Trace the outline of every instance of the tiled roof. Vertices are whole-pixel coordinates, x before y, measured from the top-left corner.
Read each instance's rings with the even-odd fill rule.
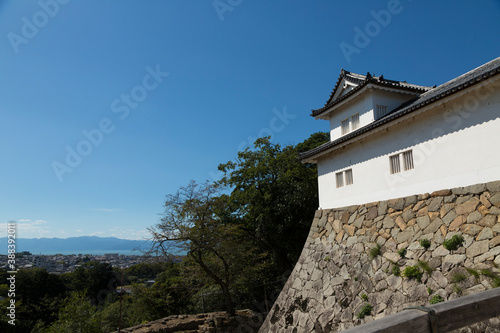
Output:
[[[410,102],[405,103],[380,119],[370,124],[341,137],[336,140],[328,142],[313,149],[299,154],[299,158],[303,160],[325,151],[337,145],[369,131],[373,129],[403,116],[435,102],[494,76],[500,74],[500,57],[464,74],[441,85],[429,90]]]
[[[383,75],[379,76],[373,76],[369,73],[366,75],[356,74],[342,69],[335,86],[324,107],[312,111],[311,116],[315,117],[321,114],[336,104],[355,94],[355,93],[359,91],[365,86],[370,83],[375,85],[388,87],[420,93],[430,90],[432,87],[421,86],[408,83],[404,81],[398,81],[385,79]],[[338,89],[341,89],[340,84],[343,78],[344,79],[349,82],[356,84],[357,86],[347,93],[334,100],[332,100]]]

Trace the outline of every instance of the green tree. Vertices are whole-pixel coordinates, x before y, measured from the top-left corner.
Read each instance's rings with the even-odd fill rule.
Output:
[[[57,319],[45,332],[50,333],[108,333],[104,330],[102,318],[96,307],[85,294],[86,293],[79,291],[81,292],[74,292],[65,300]]]
[[[79,267],[73,272],[65,275],[64,278],[66,283],[71,291],[86,291],[89,298],[96,304],[104,301],[108,293],[114,292],[120,278],[119,274],[115,272],[110,264],[94,261],[92,262],[88,262]]]
[[[239,225],[229,222],[225,217],[227,201],[219,197],[220,185],[209,183],[199,185],[192,181],[189,185],[178,190],[176,194],[168,195],[165,204],[165,214],[160,223],[150,229],[156,249],[167,255],[178,249],[186,251],[189,259],[214,283],[219,286],[225,298],[226,310],[229,314],[235,314],[235,309],[231,294],[231,290],[236,280],[241,276],[258,267],[256,264],[258,259]]]
[[[269,137],[256,140],[253,149],[248,148],[238,153],[237,160],[219,165],[219,169],[225,173],[221,183],[232,188],[232,192],[227,200],[231,203],[232,217],[240,222],[244,229],[262,250],[271,254],[273,263],[280,274],[285,271],[290,271],[293,267],[300,254],[307,236],[314,213],[318,206],[317,170],[315,164],[302,164],[298,158],[298,153],[309,150],[327,141],[328,133],[315,133],[305,141],[295,146],[282,146],[271,142]]]

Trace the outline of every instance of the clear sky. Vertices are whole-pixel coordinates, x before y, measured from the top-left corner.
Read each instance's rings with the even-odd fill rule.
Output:
[[[424,85],[439,85],[500,55],[500,0],[468,1],[401,1],[209,0],[205,1],[167,0],[46,0],[34,1],[4,0],[0,5],[0,237],[7,234],[7,221],[18,221],[18,237],[27,238],[91,235],[138,239],[148,235],[146,228],[158,222],[166,194],[173,193],[192,179],[199,181],[218,179],[217,166],[235,158],[238,150],[253,142],[257,136],[272,135],[273,140],[282,144],[297,144],[316,131],[328,131],[328,123],[310,118],[310,110],[324,105],[342,68],[362,74],[369,72],[389,78]]]

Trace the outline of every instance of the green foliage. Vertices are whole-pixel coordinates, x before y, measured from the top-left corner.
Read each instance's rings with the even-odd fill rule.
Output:
[[[192,273],[207,278],[221,288],[226,301],[226,311],[230,314],[234,314],[234,305],[230,292],[239,278],[245,279],[251,276],[260,269],[259,261],[261,257],[254,246],[249,240],[242,226],[233,222],[226,215],[229,203],[226,197],[219,197],[220,186],[216,184],[206,183],[200,186],[193,181],[187,187],[183,187],[175,195],[168,195],[165,205],[165,214],[160,224],[150,230],[157,248],[167,255],[169,254],[168,246],[173,245],[187,252],[189,260],[194,264]]]
[[[87,298],[84,292],[75,292],[64,301],[62,309],[59,313],[57,321],[50,326],[46,332],[49,333],[108,333],[104,329],[101,318],[97,310],[96,306],[92,304],[91,300]]]
[[[367,301],[368,299],[368,298],[367,294],[363,294],[362,293],[361,298],[363,301]]]
[[[426,272],[430,275],[431,274],[433,270],[430,266],[428,262],[422,260],[418,260],[418,266],[420,267]]]
[[[400,257],[404,258],[406,256],[407,250],[406,248],[401,248],[401,249],[397,251]]]
[[[445,301],[444,300],[440,295],[435,295],[431,298],[430,303],[431,304],[437,304]]]
[[[479,272],[481,272],[481,274],[492,279],[493,284],[491,285],[495,288],[500,287],[500,277],[495,273],[488,269],[483,269]]]
[[[428,294],[431,295],[433,291],[432,290],[430,287],[427,287]]]
[[[453,274],[451,280],[452,283],[458,283],[463,281],[467,278],[465,274],[458,272],[457,272]]]
[[[317,168],[315,164],[302,164],[298,158],[298,153],[309,150],[329,140],[329,133],[314,133],[309,139],[295,146],[289,146],[283,147],[270,141],[270,137],[260,138],[255,141],[253,148],[248,148],[238,153],[236,160],[219,165],[219,170],[223,172],[224,176],[221,182],[233,189],[228,199],[231,203],[232,218],[237,219],[249,236],[263,252],[269,254],[275,268],[281,273],[285,271],[292,270],[301,252],[306,239],[311,220],[318,205],[317,186]]]
[[[327,262],[328,262],[332,259],[328,256],[327,256],[323,259]]]
[[[373,306],[367,303],[365,303],[361,310],[357,315],[358,318],[363,319],[365,316],[370,315],[371,315],[372,307]]]
[[[457,250],[459,246],[461,246],[464,241],[464,239],[462,235],[455,234],[457,235],[453,235],[450,239],[445,240],[443,243],[443,247],[446,249],[450,251]]]
[[[369,254],[372,259],[381,254],[381,245],[377,243],[376,243],[375,247],[371,248],[369,252]]]
[[[426,250],[430,248],[431,244],[430,240],[426,239],[421,239],[419,242],[420,245]]]
[[[478,271],[474,269],[470,268],[466,268],[468,267],[464,268],[466,269],[468,273],[475,277],[477,283],[479,281],[480,277],[480,275]]]
[[[406,266],[403,272],[403,276],[404,276],[411,280],[411,279],[415,279],[420,282],[421,282],[421,280],[423,273],[419,268],[418,266]]]
[[[400,268],[397,264],[393,264],[392,269],[392,274],[399,277],[401,274]]]

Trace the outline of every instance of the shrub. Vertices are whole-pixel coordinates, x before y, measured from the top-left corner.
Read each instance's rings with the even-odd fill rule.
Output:
[[[362,308],[360,312],[358,313],[357,317],[361,319],[362,319],[366,316],[371,314],[372,308],[372,306],[370,304],[366,303]]]
[[[439,295],[435,295],[431,298],[430,303],[431,304],[435,304],[439,303],[444,302],[444,299]]]
[[[394,264],[392,267],[392,271],[393,275],[397,276],[399,277],[401,273],[400,271],[400,267],[398,265]]]
[[[431,246],[431,244],[430,240],[426,239],[421,239],[419,242],[422,247],[426,250]]]
[[[368,298],[367,294],[363,294],[362,293],[361,298],[363,301],[367,301],[368,299]]]
[[[403,274],[404,276],[411,280],[411,279],[415,279],[420,282],[421,282],[421,280],[423,273],[419,268],[418,266],[408,266],[404,268]]]
[[[381,254],[381,245],[377,243],[376,242],[376,246],[374,248],[370,249],[370,253],[369,251],[370,256],[372,259]]]
[[[407,252],[407,249],[405,248],[402,248],[396,252],[398,253],[400,257],[404,258]]]
[[[448,250],[450,251],[457,250],[459,246],[461,246],[464,241],[464,240],[463,236],[459,235],[455,235],[449,239],[445,240],[443,243],[443,247]]]

